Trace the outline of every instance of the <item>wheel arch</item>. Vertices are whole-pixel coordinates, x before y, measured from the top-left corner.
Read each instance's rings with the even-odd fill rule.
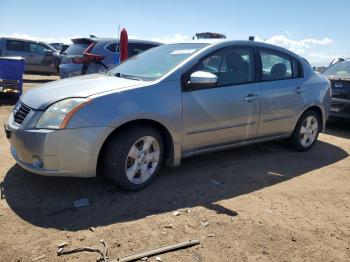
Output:
[[[297,120],[294,125],[294,130],[301,117],[307,112],[312,110],[316,112],[317,113],[319,118],[321,122],[322,131],[324,130],[325,126],[324,111],[323,113],[322,107],[316,104],[314,104],[307,107],[302,111],[301,112],[298,117]]]
[[[151,127],[158,131],[163,139],[164,147],[164,153],[165,151],[164,159],[166,166],[174,166],[174,141],[172,136],[169,130],[162,124],[157,121],[149,119],[135,119],[137,120],[132,120],[124,123],[113,130],[107,137],[104,141],[99,151],[97,162],[96,172],[97,176],[100,172],[100,168],[102,167],[101,162],[103,158],[105,151],[106,146],[109,142],[112,139],[116,136],[121,132],[129,128],[142,126],[146,126]]]

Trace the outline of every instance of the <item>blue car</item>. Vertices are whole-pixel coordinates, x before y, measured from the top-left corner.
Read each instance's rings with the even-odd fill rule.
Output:
[[[72,39],[73,44],[68,47],[65,51],[61,53],[61,63],[59,67],[60,77],[65,78],[101,72],[115,65],[119,62],[118,56],[116,53],[118,50],[118,39],[110,38],[103,38],[92,37],[88,38],[80,38]],[[129,40],[128,51],[129,57],[137,54],[153,47],[159,46],[161,43],[143,40]]]

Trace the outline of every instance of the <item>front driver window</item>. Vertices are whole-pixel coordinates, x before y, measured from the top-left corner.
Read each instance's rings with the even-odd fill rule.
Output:
[[[29,46],[30,52],[33,53],[39,54],[43,54],[46,52],[43,52],[47,49],[42,45],[34,43],[30,43]]]
[[[214,74],[218,76],[218,81],[217,86],[233,85],[238,84],[248,83],[254,81],[254,56],[253,49],[249,48],[243,48],[237,47],[235,48],[226,48],[215,52],[206,58],[201,61],[196,67],[194,71],[202,71],[209,72]]]

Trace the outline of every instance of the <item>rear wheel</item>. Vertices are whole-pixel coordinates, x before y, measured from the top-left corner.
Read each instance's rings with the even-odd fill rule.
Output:
[[[304,113],[299,120],[291,137],[290,140],[291,145],[298,151],[305,151],[310,149],[314,144],[317,140],[320,130],[321,126],[321,122],[317,113],[313,110],[309,110]]]
[[[154,129],[149,127],[142,127],[140,128],[134,128],[126,130],[116,136],[107,145],[103,160],[104,162],[103,174],[108,178],[114,182],[120,187],[124,189],[134,191],[142,189],[152,182],[162,165],[164,151],[162,138],[158,132]]]

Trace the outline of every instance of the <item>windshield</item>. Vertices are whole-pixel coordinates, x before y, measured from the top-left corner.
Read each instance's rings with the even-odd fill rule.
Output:
[[[128,78],[145,81],[153,81],[159,79],[189,57],[203,48],[209,44],[201,43],[189,43],[187,44],[174,44],[162,45],[148,50],[140,54],[129,59],[123,63],[117,66],[106,72],[106,73],[110,75],[114,75],[120,77]]]
[[[350,61],[345,61],[333,65],[325,70],[323,73],[324,74],[328,76],[334,77],[345,78],[350,78]]]

